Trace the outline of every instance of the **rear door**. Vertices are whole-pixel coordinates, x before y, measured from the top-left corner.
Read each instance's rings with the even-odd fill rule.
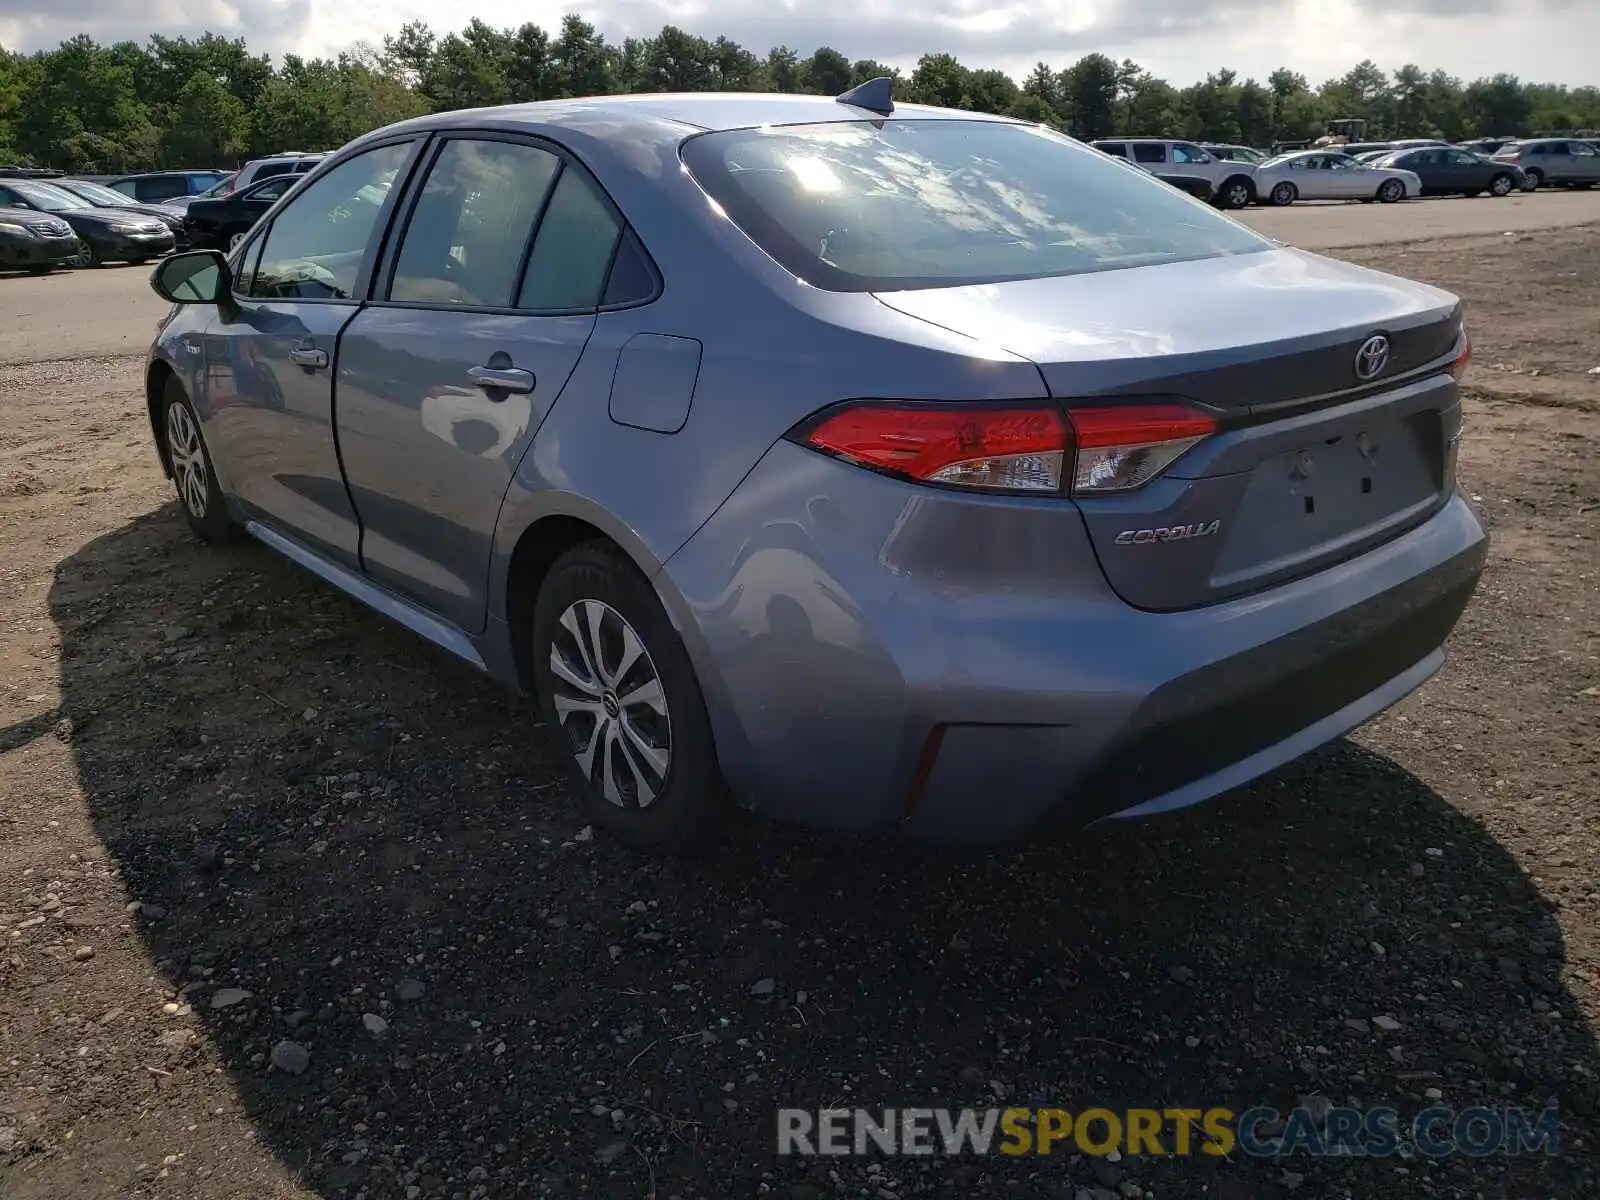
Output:
[[[544,418],[561,393],[591,334],[623,224],[589,175],[549,143],[503,135],[456,134],[440,142],[373,299],[344,332],[340,347],[338,428],[345,475],[362,525],[362,563],[370,577],[470,632],[483,628],[494,529],[510,480]]]
[[[1573,141],[1568,143],[1570,154],[1570,181],[1580,183],[1592,183],[1600,180],[1600,153],[1589,143],[1581,141]]]
[[[402,181],[420,141],[410,137],[386,143],[350,157],[304,189],[285,206],[239,260],[253,262],[253,272],[241,274],[236,313],[212,326],[219,335],[208,348],[209,388],[206,432],[234,493],[250,515],[298,538],[321,554],[351,566],[358,564],[359,536],[354,509],[340,471],[334,431],[334,372],[340,333],[359,308],[392,205],[390,181]]]

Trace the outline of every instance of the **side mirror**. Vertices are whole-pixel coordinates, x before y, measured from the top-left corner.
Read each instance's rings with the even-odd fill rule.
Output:
[[[174,304],[219,303],[231,300],[231,270],[224,255],[214,250],[197,250],[169,256],[162,260],[151,273],[150,284],[157,295]]]

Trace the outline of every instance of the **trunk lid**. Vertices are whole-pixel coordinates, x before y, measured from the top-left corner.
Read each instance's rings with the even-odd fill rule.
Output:
[[[1216,411],[1222,427],[1153,482],[1126,495],[1077,498],[1108,581],[1128,603],[1154,611],[1186,608],[1242,595],[1346,560],[1426,519],[1453,487],[1453,449],[1461,421],[1455,380],[1444,372],[1462,330],[1458,300],[1438,289],[1289,249],[1077,276],[878,295],[885,305],[1030,358],[1065,407],[1115,398],[1192,401]],[[1387,360],[1369,379],[1358,373],[1358,354],[1378,334],[1387,340]]]

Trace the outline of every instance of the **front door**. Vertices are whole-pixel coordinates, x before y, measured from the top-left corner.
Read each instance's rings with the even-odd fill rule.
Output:
[[[358,562],[359,530],[339,466],[333,423],[333,379],[341,332],[358,309],[376,233],[387,219],[389,185],[416,151],[414,141],[399,141],[355,155],[312,184],[281,211],[241,261],[254,264],[236,280],[236,312],[220,314],[207,341],[208,360],[207,436],[227,470],[229,487],[248,513],[294,536],[324,554],[353,566]]]
[[[1569,181],[1578,183],[1591,184],[1600,180],[1600,153],[1591,145],[1585,142],[1573,141],[1568,144],[1570,157],[1569,164]]]
[[[547,144],[507,136],[460,135],[441,143],[372,302],[344,332],[338,368],[338,429],[346,478],[363,528],[362,563],[370,577],[470,632],[483,628],[494,530],[509,482],[545,416],[560,395],[591,334],[621,225],[591,178]]]

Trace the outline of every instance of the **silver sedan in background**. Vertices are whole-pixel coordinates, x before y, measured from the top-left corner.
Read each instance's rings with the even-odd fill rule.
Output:
[[[1341,152],[1326,150],[1308,150],[1283,154],[1258,166],[1255,178],[1259,202],[1282,206],[1301,200],[1355,200],[1391,203],[1420,196],[1422,188],[1420,178],[1409,170],[1375,167]]]

